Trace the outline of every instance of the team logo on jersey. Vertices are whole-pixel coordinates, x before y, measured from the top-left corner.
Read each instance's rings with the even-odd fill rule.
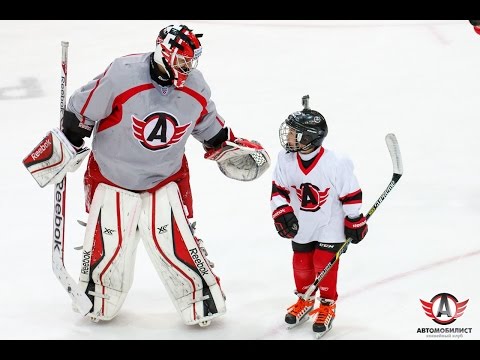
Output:
[[[423,309],[426,315],[431,318],[435,322],[442,325],[447,325],[452,323],[458,318],[463,315],[467,305],[469,299],[459,302],[456,297],[448,293],[441,293],[436,295],[428,302],[420,299]]]
[[[149,115],[143,121],[132,116],[132,125],[135,138],[146,148],[153,151],[165,149],[179,142],[191,124],[179,125],[175,117],[167,113],[160,112]]]
[[[296,193],[301,205],[300,209],[304,211],[314,212],[318,211],[321,207],[327,200],[329,193],[330,188],[326,188],[323,192],[316,186],[312,184],[308,183],[302,183],[299,189],[295,188]]]

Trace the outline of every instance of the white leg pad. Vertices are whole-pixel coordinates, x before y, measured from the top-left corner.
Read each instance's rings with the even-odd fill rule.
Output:
[[[82,267],[80,273],[79,285],[84,289],[94,305],[88,316],[94,320],[111,320],[117,315],[131,287],[134,273],[135,258],[139,237],[135,235],[141,211],[141,198],[138,194],[103,184],[97,187],[92,201],[84,239]]]
[[[225,297],[215,275],[205,259],[196,242],[185,214],[178,187],[176,183],[170,183],[153,194],[142,194],[142,213],[139,224],[141,235],[148,253],[177,310],[180,314],[185,324],[190,325],[196,324],[205,325],[209,324],[210,320],[226,313]]]

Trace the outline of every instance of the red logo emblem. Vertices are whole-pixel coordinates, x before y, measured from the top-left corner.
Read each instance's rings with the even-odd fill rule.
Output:
[[[304,211],[315,212],[319,210],[323,204],[327,201],[329,193],[330,188],[326,188],[323,192],[316,186],[312,184],[308,183],[304,183],[300,185],[300,189],[295,188],[296,194],[301,204],[301,208],[300,209]]]
[[[153,151],[164,149],[179,142],[191,124],[179,125],[177,120],[171,114],[165,113],[155,113],[148,116],[143,121],[132,116],[133,125],[132,125],[135,138],[146,148]]]
[[[458,318],[462,316],[466,308],[469,299],[459,302],[456,297],[448,293],[441,293],[436,295],[432,298],[430,302],[425,301],[420,299],[423,309],[426,315],[431,318],[435,322],[442,325],[447,325],[452,323]]]

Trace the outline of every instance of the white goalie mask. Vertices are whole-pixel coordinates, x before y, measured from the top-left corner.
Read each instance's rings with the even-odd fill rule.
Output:
[[[154,55],[154,61],[161,66],[165,68],[170,73],[173,78],[173,85],[178,88],[183,87],[190,72],[197,67],[199,57],[201,56],[202,48],[199,38],[202,37],[202,34],[194,34],[191,29],[184,25],[170,25],[161,30],[157,38],[156,45],[156,49]]]

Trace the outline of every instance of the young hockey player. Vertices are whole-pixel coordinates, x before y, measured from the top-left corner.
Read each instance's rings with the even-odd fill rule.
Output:
[[[92,148],[84,179],[87,211],[89,215],[86,228],[80,277],[80,286],[93,304],[88,316],[95,321],[113,319],[118,313],[132,284],[136,249],[140,237],[143,241],[146,249],[175,306],[186,324],[208,325],[212,319],[225,313],[225,298],[218,279],[213,273],[201,241],[194,235],[192,198],[187,160],[184,153],[187,140],[191,135],[203,144],[206,151],[205,158],[216,161],[221,171],[228,177],[242,181],[251,181],[262,175],[271,163],[268,155],[259,143],[235,137],[217,111],[208,85],[196,66],[202,51],[200,36],[184,25],[171,25],[162,29],[157,37],[155,52],[131,55],[115,59],[105,71],[73,93],[65,110],[60,129],[54,129],[24,162],[41,187],[61,182],[67,171],[74,171],[86,155],[84,138],[92,136]]]
[[[305,299],[304,293],[313,282],[317,273],[321,272],[339,249],[346,238],[351,237],[354,244],[360,243],[368,231],[365,217],[360,212],[362,201],[362,192],[353,171],[353,164],[349,159],[323,147],[322,143],[329,132],[325,118],[318,112],[309,108],[309,95],[303,97],[303,110],[292,113],[281,125],[279,131],[280,142],[285,151],[280,152],[273,177],[271,201],[274,223],[279,235],[292,240],[293,256],[293,273],[298,301],[288,309],[285,320],[290,328],[307,320],[309,315],[316,315],[313,325],[313,330],[319,337],[331,329],[336,309],[338,260],[319,284],[320,295],[318,307],[314,310],[315,294]]]

